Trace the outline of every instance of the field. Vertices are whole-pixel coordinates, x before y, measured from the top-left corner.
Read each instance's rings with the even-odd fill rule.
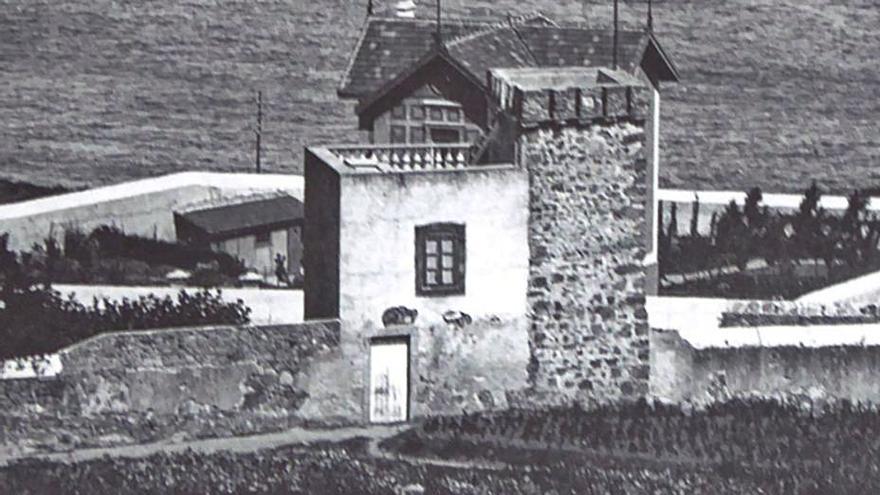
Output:
[[[44,185],[83,187],[191,169],[232,171],[253,169],[256,90],[264,91],[264,170],[276,172],[299,172],[304,144],[357,140],[351,103],[340,102],[334,92],[364,18],[366,0],[187,0],[178,2],[131,0],[3,0],[0,15],[0,177]],[[876,49],[880,44],[880,8],[875,0],[659,0],[654,3],[657,35],[681,70],[682,84],[664,89],[662,186],[742,190],[758,184],[765,191],[793,191],[815,177],[834,193],[877,184],[880,173],[872,169],[880,160],[880,137],[876,130],[876,116],[880,110],[880,77],[876,69]],[[590,24],[609,25],[611,1],[445,0],[442,5],[450,15],[520,12],[537,8],[556,18],[571,20],[586,14]],[[624,25],[643,25],[645,2],[623,1],[620,9]],[[417,2],[428,11],[428,0]]]
[[[644,402],[618,409],[583,410],[567,408],[538,411],[515,410],[494,414],[435,418],[387,439],[358,436],[348,439],[235,452],[197,447],[131,458],[104,456],[72,463],[31,459],[0,467],[0,486],[10,493],[29,494],[193,493],[314,494],[576,494],[702,494],[711,495],[753,493],[776,494],[835,494],[876,493],[880,486],[877,433],[880,423],[877,411],[845,404],[829,405],[811,404],[807,401],[787,404],[759,401],[733,401],[697,411]]]

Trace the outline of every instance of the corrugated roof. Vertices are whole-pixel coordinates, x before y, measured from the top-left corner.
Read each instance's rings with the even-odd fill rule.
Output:
[[[526,17],[493,22],[484,21],[444,20],[443,32],[449,54],[475,75],[481,81],[485,82],[487,69],[495,67],[536,67],[574,66],[611,67],[613,63],[613,34],[611,29],[595,29],[580,27],[561,27],[549,24],[541,17]],[[434,46],[435,22],[423,19],[369,18],[339,89],[340,96],[362,98],[378,90],[428,53]],[[649,40],[648,34],[643,31],[620,30],[618,38],[618,66],[631,72],[637,68]]]
[[[280,196],[270,198],[186,212],[180,215],[186,220],[202,230],[209,235],[220,235],[256,229],[260,227],[293,222],[303,219],[303,204],[298,200],[290,196]]]

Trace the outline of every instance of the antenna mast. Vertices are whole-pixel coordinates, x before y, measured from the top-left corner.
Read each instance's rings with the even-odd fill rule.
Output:
[[[648,0],[647,24],[647,29],[649,32],[653,32],[653,23],[652,4],[652,0]]]

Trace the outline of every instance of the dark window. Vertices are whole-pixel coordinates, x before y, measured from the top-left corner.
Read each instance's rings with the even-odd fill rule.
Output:
[[[425,120],[425,110],[424,106],[420,105],[415,105],[410,108],[410,118],[413,120]]]
[[[406,107],[402,105],[398,105],[392,109],[391,116],[396,119],[406,119]]]
[[[465,226],[461,224],[439,223],[416,227],[415,231],[416,247],[416,295],[453,295],[465,293]]]
[[[443,121],[443,108],[439,107],[430,107],[430,119],[434,121]]]
[[[410,127],[410,143],[425,143],[425,130],[421,127]]]
[[[271,232],[260,232],[255,235],[255,242],[258,244],[266,244],[270,243],[271,237]]]
[[[460,119],[460,113],[459,109],[455,108],[451,108],[446,110],[447,121],[458,122]]]
[[[391,126],[391,133],[390,137],[391,143],[406,143],[406,126]]]
[[[431,141],[435,143],[459,143],[461,138],[460,129],[454,128],[439,127],[430,129],[430,133]]]

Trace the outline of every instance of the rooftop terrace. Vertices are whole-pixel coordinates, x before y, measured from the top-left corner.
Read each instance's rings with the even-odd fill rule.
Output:
[[[308,148],[315,154],[342,174],[362,174],[448,171],[478,168],[486,168],[488,165],[478,164],[476,159],[480,148],[479,144],[468,144],[372,144],[334,145]]]

